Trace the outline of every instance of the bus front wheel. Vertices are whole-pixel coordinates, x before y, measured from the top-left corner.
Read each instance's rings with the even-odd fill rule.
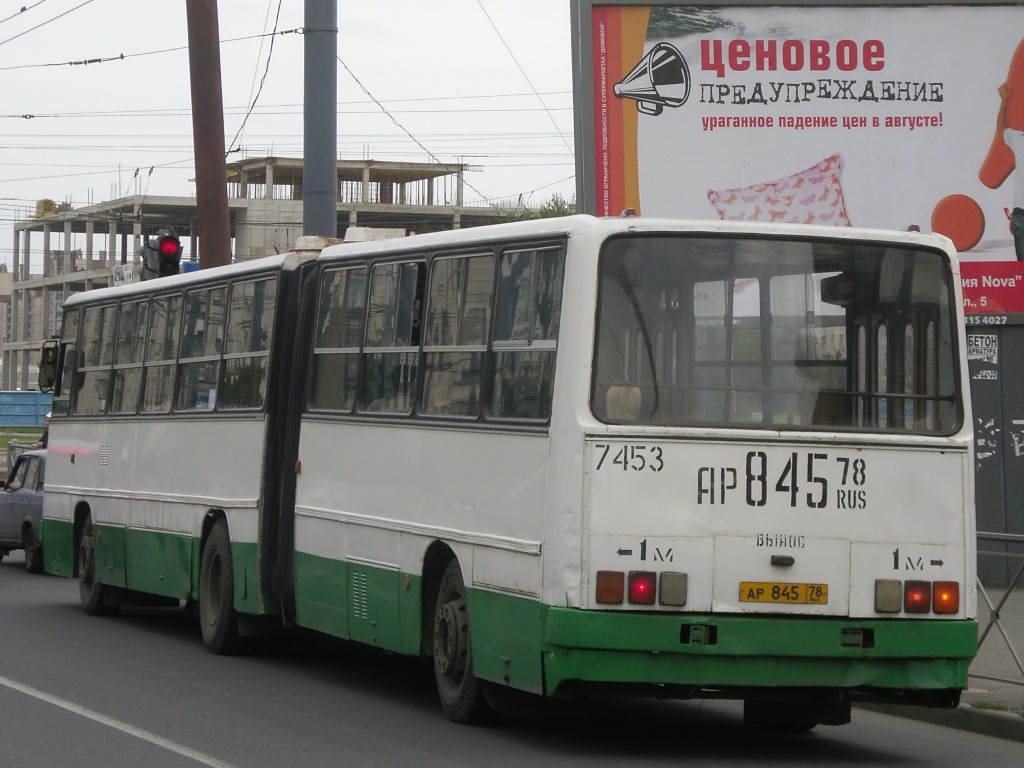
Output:
[[[238,617],[233,605],[234,580],[232,555],[226,521],[222,519],[214,523],[203,549],[201,561],[198,609],[203,638],[208,650],[218,654],[227,654],[236,651],[239,643]]]
[[[81,604],[86,614],[95,616],[110,615],[115,614],[118,610],[118,606],[109,604],[107,594],[109,589],[95,578],[96,563],[95,533],[90,514],[86,514],[82,527],[78,550],[78,569],[80,598]]]
[[[453,560],[448,565],[441,580],[435,605],[432,642],[432,651],[436,684],[443,710],[447,718],[460,723],[474,723],[486,718],[490,711],[483,692],[481,682],[473,673],[471,637],[465,587],[458,562]]]

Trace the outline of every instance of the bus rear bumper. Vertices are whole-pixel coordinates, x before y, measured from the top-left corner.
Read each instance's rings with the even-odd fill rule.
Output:
[[[967,683],[967,671],[977,647],[977,621],[969,620],[860,619],[696,614],[649,614],[604,612],[551,608],[547,615],[544,662],[545,691],[550,695],[564,694],[581,686],[653,687],[655,695],[686,698],[799,698],[800,692],[842,691],[852,699],[954,707]]]

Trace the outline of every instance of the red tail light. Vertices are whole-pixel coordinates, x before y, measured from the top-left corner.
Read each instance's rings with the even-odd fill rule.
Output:
[[[657,577],[654,572],[642,571],[630,571],[628,579],[628,600],[630,604],[654,605],[656,597],[656,587]]]
[[[931,582],[923,581],[907,581],[904,585],[904,610],[908,613],[928,613],[931,609]]]

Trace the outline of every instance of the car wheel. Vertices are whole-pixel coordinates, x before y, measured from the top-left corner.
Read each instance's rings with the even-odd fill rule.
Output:
[[[43,564],[42,547],[33,528],[30,526],[25,530],[23,538],[23,545],[25,556],[25,567],[28,572],[36,574],[42,572],[43,568]]]

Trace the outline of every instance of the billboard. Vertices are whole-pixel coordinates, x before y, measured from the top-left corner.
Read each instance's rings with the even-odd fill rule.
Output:
[[[577,146],[577,199],[581,210],[598,215],[619,215],[625,208],[656,216],[780,221],[940,232],[952,238],[964,261],[1017,261],[1018,255],[1010,223],[1016,208],[1024,259],[1024,5],[976,3],[887,4],[875,3],[650,3],[573,0],[574,62]],[[1020,168],[1013,151],[1020,135]]]

